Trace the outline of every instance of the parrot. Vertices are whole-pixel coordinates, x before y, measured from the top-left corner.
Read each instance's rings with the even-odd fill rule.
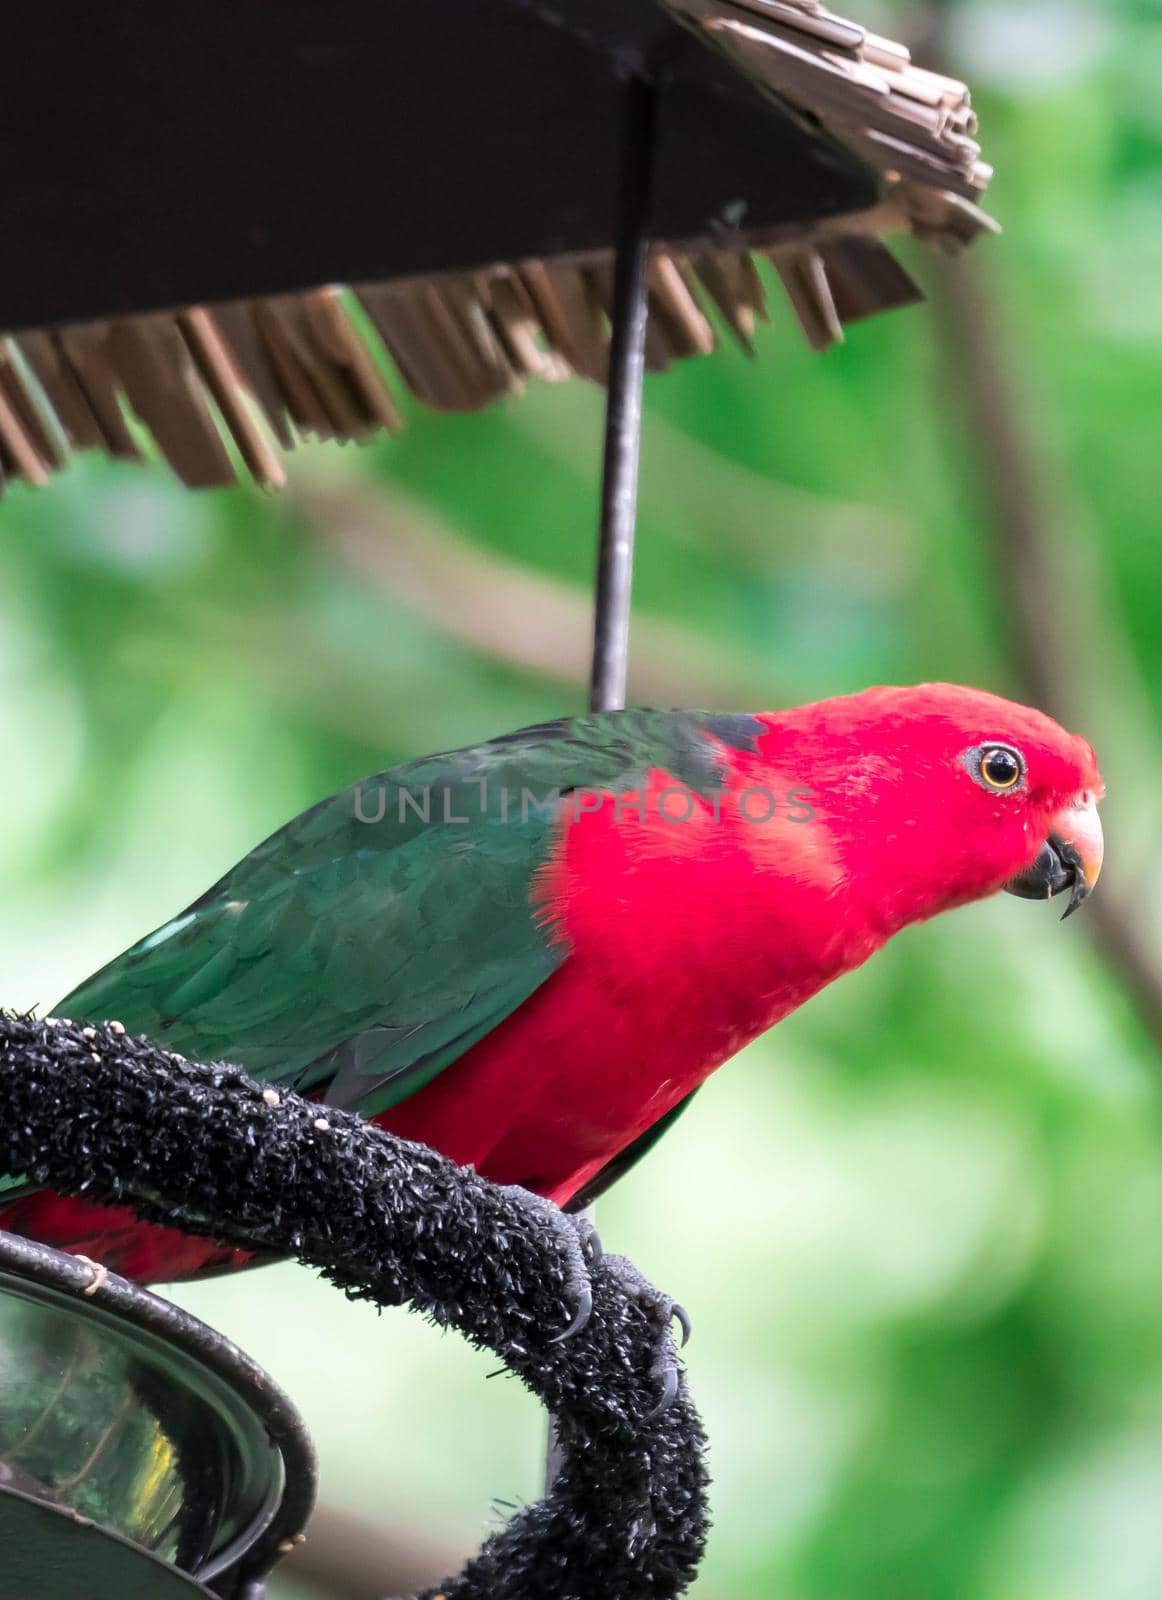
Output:
[[[978,689],[928,683],[874,687],[790,709],[753,713],[634,708],[562,718],[377,773],[314,805],[267,838],[196,900],[79,985],[53,1009],[74,1022],[115,1021],[192,1060],[228,1060],[258,1079],[361,1114],[381,1127],[566,1209],[586,1205],[644,1156],[714,1070],[833,981],[863,964],[901,928],[1005,889],[1029,899],[1069,893],[1068,916],[1095,886],[1104,846],[1097,806],[1104,793],[1093,748],[1043,713]],[[60,1196],[16,1175],[0,1178],[0,1226],[96,1262],[140,1283],[174,1282],[246,1265],[255,1258],[197,1234],[140,1220],[127,1208]]]

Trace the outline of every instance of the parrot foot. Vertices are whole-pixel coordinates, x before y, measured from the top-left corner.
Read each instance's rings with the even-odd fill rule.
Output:
[[[602,1258],[601,1244],[595,1228],[587,1218],[570,1216],[548,1199],[518,1185],[509,1185],[504,1188],[520,1205],[522,1210],[540,1220],[561,1246],[564,1257],[564,1294],[575,1309],[568,1326],[550,1339],[549,1343],[560,1343],[580,1332],[589,1321],[593,1306],[593,1295],[590,1279],[590,1268]]]
[[[639,1308],[656,1329],[657,1341],[655,1357],[649,1375],[659,1387],[659,1399],[647,1416],[646,1421],[653,1421],[669,1407],[677,1396],[679,1385],[679,1372],[670,1325],[676,1321],[681,1331],[680,1348],[685,1348],[692,1333],[691,1321],[684,1307],[649,1281],[629,1258],[618,1254],[608,1254],[603,1257],[603,1264],[628,1300]]]

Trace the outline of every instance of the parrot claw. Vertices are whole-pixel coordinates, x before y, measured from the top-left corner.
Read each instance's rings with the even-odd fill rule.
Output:
[[[652,1371],[651,1375],[661,1383],[661,1394],[657,1402],[646,1415],[646,1422],[654,1421],[665,1412],[677,1397],[679,1382],[678,1367],[672,1359],[663,1362]]]
[[[684,1349],[689,1342],[692,1332],[692,1324],[689,1314],[680,1303],[673,1302],[671,1309],[671,1316],[678,1324],[681,1330],[680,1349]]]
[[[505,1188],[519,1203],[522,1209],[540,1220],[561,1246],[563,1251],[563,1286],[565,1297],[575,1308],[567,1327],[549,1339],[550,1344],[565,1342],[580,1332],[589,1322],[593,1307],[593,1294],[589,1275],[591,1267],[602,1259],[603,1252],[599,1236],[592,1222],[584,1216],[573,1217],[563,1212],[553,1202],[518,1185],[510,1185]]]
[[[604,1249],[596,1227],[587,1213],[581,1212],[571,1218],[589,1266],[592,1267],[601,1262],[604,1256]]]
[[[627,1257],[612,1254],[604,1256],[604,1264],[628,1300],[639,1308],[658,1330],[657,1356],[650,1371],[651,1378],[660,1385],[660,1398],[647,1415],[646,1421],[653,1421],[672,1404],[678,1393],[679,1383],[679,1370],[673,1346],[671,1323],[676,1322],[681,1332],[679,1348],[685,1348],[692,1331],[691,1320],[685,1308],[651,1283]]]
[[[583,1329],[588,1322],[592,1312],[593,1300],[592,1291],[587,1285],[579,1290],[577,1297],[577,1309],[572,1320],[566,1329],[550,1338],[549,1343],[554,1344],[565,1342]]]

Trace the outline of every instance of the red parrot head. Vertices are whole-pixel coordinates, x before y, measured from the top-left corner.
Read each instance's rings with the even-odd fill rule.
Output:
[[[1088,896],[1100,872],[1104,843],[1096,806],[1104,791],[1092,746],[1039,711],[982,691],[938,683],[906,687],[880,687],[772,717],[770,751],[774,756],[780,728],[791,732],[808,765],[799,776],[811,789],[854,893],[874,919],[895,927],[1004,888],[1019,896],[1045,898],[1070,890],[1066,917]]]

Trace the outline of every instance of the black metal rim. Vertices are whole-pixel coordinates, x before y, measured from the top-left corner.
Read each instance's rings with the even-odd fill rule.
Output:
[[[303,1530],[314,1504],[317,1479],[316,1456],[306,1427],[292,1402],[261,1367],[232,1342],[185,1311],[111,1272],[87,1298],[92,1307],[149,1333],[188,1354],[256,1412],[284,1465],[281,1494],[256,1537],[240,1551],[236,1546],[192,1576],[229,1594],[234,1586],[264,1574]],[[77,1298],[93,1288],[93,1267],[77,1258],[12,1234],[0,1232],[0,1271]]]

